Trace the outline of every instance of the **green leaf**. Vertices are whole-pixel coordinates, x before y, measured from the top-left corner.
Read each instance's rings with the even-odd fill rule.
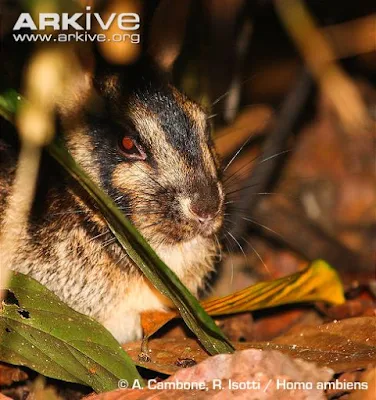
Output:
[[[120,244],[134,262],[157,289],[174,303],[189,328],[197,337],[206,350],[211,354],[228,353],[233,352],[234,348],[208,314],[203,309],[198,301],[181,282],[177,276],[157,255],[143,237],[117,207],[110,197],[97,187],[88,176],[75,162],[61,141],[56,140],[48,147],[48,151],[64,168],[86,191],[95,201],[99,209],[106,220],[109,227]],[[14,92],[6,102],[6,112],[12,114],[17,109],[17,105],[14,101]]]
[[[21,96],[14,90],[13,89],[9,89],[4,93],[0,96],[0,115],[4,117],[6,119],[10,121],[12,121],[15,113],[16,112],[21,100]]]
[[[98,392],[109,391],[117,388],[119,379],[125,379],[131,382],[138,380],[142,385],[142,380],[133,362],[115,339],[104,327],[94,320],[73,310],[65,304],[55,295],[35,280],[25,275],[18,273],[14,273],[8,286],[0,315],[0,359],[7,363],[26,366],[48,377],[88,385]]]

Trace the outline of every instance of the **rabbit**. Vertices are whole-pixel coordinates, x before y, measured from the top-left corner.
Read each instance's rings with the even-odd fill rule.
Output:
[[[162,260],[171,268],[194,295],[202,288],[209,273],[213,270],[219,247],[217,236],[223,223],[224,207],[224,193],[220,172],[220,162],[215,150],[206,113],[201,107],[182,93],[166,79],[166,75],[149,57],[145,56],[129,68],[107,67],[92,75],[77,76],[77,84],[58,106],[58,122],[66,147],[77,162],[111,198],[147,240]],[[27,227],[22,237],[23,247],[17,251],[7,267],[31,276],[52,291],[63,301],[77,311],[96,319],[121,343],[142,338],[140,313],[149,310],[168,310],[172,303],[156,290],[119,245],[108,228],[104,219],[83,189],[59,169],[50,157],[44,156],[42,163],[38,189]],[[16,146],[2,128],[0,140],[0,215],[3,215],[12,185],[17,157]]]

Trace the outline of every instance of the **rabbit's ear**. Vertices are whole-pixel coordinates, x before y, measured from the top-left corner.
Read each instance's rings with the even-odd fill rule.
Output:
[[[191,5],[191,0],[161,0],[159,5],[156,10],[152,20],[150,32],[148,52],[160,68],[164,71],[170,71],[181,50],[185,35],[186,27]]]
[[[91,48],[85,55],[77,53],[74,62],[75,67],[73,72],[69,78],[69,82],[63,94],[58,103],[59,114],[66,120],[72,119],[76,116],[81,116],[83,111],[98,115],[105,113],[105,99],[117,100],[121,93],[122,79],[121,68],[117,66],[111,66],[98,56],[95,49]]]
[[[86,51],[82,52],[74,51],[70,57],[71,65],[71,71],[67,77],[67,81],[65,87],[58,100],[57,104],[59,112],[62,116],[70,117],[81,110],[83,105],[91,95],[93,88],[93,77],[94,63],[91,52]]]
[[[114,100],[120,95],[122,83],[122,68],[118,66],[113,66],[105,61],[99,54],[95,47],[83,53],[78,51],[74,58],[74,71],[69,78],[69,82],[63,95],[58,104],[59,112],[64,118],[70,118],[77,114],[79,115],[83,110],[95,112],[99,114],[104,106],[103,102],[105,98]]]

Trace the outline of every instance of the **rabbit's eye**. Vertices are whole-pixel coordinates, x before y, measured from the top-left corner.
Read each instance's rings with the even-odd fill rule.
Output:
[[[135,148],[135,144],[132,138],[128,137],[124,137],[122,140],[122,145],[125,151],[131,151]]]
[[[135,160],[144,160],[146,159],[146,155],[141,146],[137,143],[135,139],[129,136],[124,136],[121,141],[120,144],[120,148],[122,152],[127,158]]]

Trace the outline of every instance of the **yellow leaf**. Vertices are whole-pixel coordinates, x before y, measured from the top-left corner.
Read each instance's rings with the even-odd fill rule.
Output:
[[[214,298],[201,302],[202,306],[209,315],[216,316],[251,311],[293,303],[310,302],[315,302],[320,301],[335,304],[341,304],[345,301],[342,285],[337,273],[329,264],[322,260],[316,260],[308,267],[302,271],[296,273],[282,278],[271,281],[261,282],[224,297]],[[170,320],[179,317],[178,313],[173,311],[168,313],[159,313],[151,312],[142,314],[143,327],[145,336],[151,336]]]
[[[278,306],[291,303],[310,302],[322,301],[334,304],[340,304],[344,302],[343,287],[336,271],[323,260],[316,260],[306,269],[289,276],[278,279],[273,281],[261,282],[224,297],[210,299],[201,303],[204,309],[211,315],[221,315],[237,313]]]

